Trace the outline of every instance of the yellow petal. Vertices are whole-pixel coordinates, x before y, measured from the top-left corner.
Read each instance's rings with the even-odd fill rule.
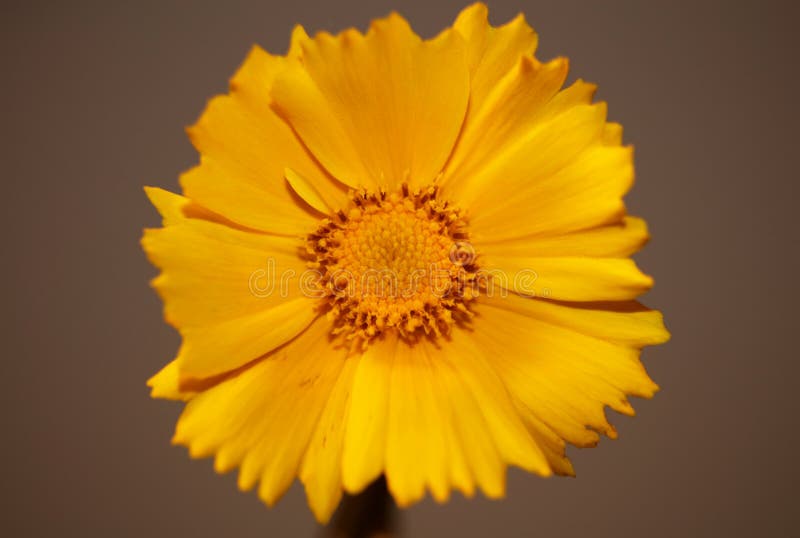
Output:
[[[522,56],[533,55],[539,38],[521,14],[508,23],[499,27],[492,27],[488,21],[488,8],[482,3],[476,3],[464,9],[456,18],[453,27],[463,38],[466,44],[467,57],[471,75],[470,109],[466,121],[468,125],[472,117],[480,111],[487,96],[498,83],[519,61]]]
[[[201,156],[201,163],[180,175],[180,182],[184,193],[227,216],[239,224],[248,228],[271,233],[295,236],[303,235],[313,231],[319,219],[318,215],[312,214],[294,194],[289,184],[281,177],[282,184],[274,186],[273,192],[267,192],[257,181],[240,181],[232,178],[237,178],[220,161],[207,156]]]
[[[162,222],[164,226],[181,223],[188,218],[202,220],[224,225],[224,226],[242,231],[260,233],[259,231],[239,224],[181,195],[173,193],[157,187],[145,186],[144,190],[149,199],[162,217]]]
[[[440,353],[434,365],[436,381],[442,389],[441,397],[444,408],[443,417],[449,417],[450,435],[453,440],[453,448],[461,451],[453,453],[458,457],[452,461],[450,475],[455,487],[462,483],[461,491],[472,497],[476,484],[487,497],[495,499],[500,498],[505,494],[505,484],[506,462],[495,443],[491,431],[483,414],[482,406],[488,402],[479,401],[462,380],[457,361],[452,360],[444,361],[439,360],[444,354]],[[461,459],[463,453],[463,464]]]
[[[563,113],[579,105],[591,105],[597,88],[595,84],[585,82],[581,79],[577,79],[573,84],[557,93],[547,104],[547,106],[542,110],[537,118],[541,122],[546,122]]]
[[[396,336],[389,334],[386,338],[372,343],[360,360],[354,376],[344,441],[342,460],[342,484],[349,493],[358,493],[383,473],[385,464],[388,399],[392,368],[397,342]]]
[[[427,487],[437,501],[443,502],[449,497],[448,462],[449,440],[446,436],[445,417],[441,408],[431,359],[422,345],[411,346],[402,344],[395,357],[392,368],[389,403],[386,462],[386,473],[390,490],[400,506],[407,506],[421,499]]]
[[[598,441],[597,431],[613,437],[617,434],[605,418],[604,405],[623,413],[632,414],[633,410],[627,400],[626,395],[651,397],[658,387],[650,380],[638,359],[639,349],[609,342],[569,329],[552,324],[504,307],[481,298],[475,322],[476,330],[472,336],[478,348],[492,357],[492,364],[499,373],[512,395],[528,409],[534,416],[564,439],[577,446],[591,446]]]
[[[271,93],[276,106],[327,170],[341,181],[353,187],[362,186],[375,190],[380,186],[394,191],[404,180],[413,185],[430,183],[438,174],[451,151],[465,113],[469,91],[468,75],[462,39],[455,31],[446,32],[434,40],[423,42],[400,16],[394,14],[386,19],[375,21],[366,35],[350,29],[335,37],[322,32],[312,40],[301,41],[303,68],[295,64],[277,76]]]
[[[481,410],[499,453],[507,463],[544,476],[549,476],[551,471],[540,449],[527,433],[509,395],[502,381],[497,375],[492,363],[494,357],[484,349],[478,348],[473,338],[475,334],[470,330],[456,329],[451,336],[451,340],[441,348],[450,360],[450,366],[457,371],[463,382],[466,390],[473,395]]]
[[[319,314],[315,311],[314,304],[306,298],[285,300],[283,303],[259,312],[209,326],[182,328],[183,344],[178,356],[180,373],[189,377],[206,378],[235,369],[282,345],[303,331]]]
[[[519,136],[492,155],[492,159],[467,177],[461,179],[458,188],[458,201],[461,206],[469,209],[472,216],[471,225],[476,229],[486,221],[497,220],[497,205],[521,207],[532,198],[532,191],[541,190],[558,182],[558,189],[563,185],[553,177],[566,168],[572,166],[585,150],[600,140],[606,116],[606,106],[602,104],[575,106],[545,122],[538,122],[523,136]],[[508,196],[511,191],[515,196]]]
[[[623,136],[623,127],[618,123],[611,122],[606,124],[603,135],[603,141],[605,145],[612,146],[618,146],[622,144]]]
[[[620,222],[626,211],[622,198],[632,185],[633,179],[632,149],[625,147],[611,147],[595,144],[569,162],[560,161],[563,167],[549,175],[539,175],[534,166],[528,166],[540,161],[543,170],[549,166],[540,158],[550,154],[544,146],[543,153],[530,156],[527,161],[520,155],[517,160],[498,164],[496,173],[506,174],[507,181],[497,180],[496,192],[489,189],[479,189],[478,201],[471,209],[470,232],[476,243],[500,241],[537,235],[556,236],[571,232]],[[503,192],[515,192],[514,196],[499,196]],[[553,159],[564,159],[563,155],[553,154]],[[600,134],[600,128],[593,133]]]
[[[321,525],[327,523],[342,497],[342,478],[341,464],[345,430],[345,420],[348,415],[353,378],[359,361],[357,356],[346,359],[343,368],[326,404],[302,461],[298,476],[305,486],[309,505]]]
[[[562,303],[510,294],[503,296],[497,293],[493,296],[483,295],[480,301],[495,308],[507,310],[546,323],[566,328],[582,334],[622,345],[640,348],[644,346],[660,344],[668,341],[670,336],[664,326],[663,317],[659,311],[651,310],[636,302]]]
[[[481,252],[488,257],[568,257],[572,256],[591,257],[627,257],[640,250],[649,239],[647,226],[644,220],[634,217],[625,217],[620,223],[559,235],[521,237],[502,241],[490,241],[481,245]]]
[[[631,259],[571,257],[553,258],[519,257],[508,256],[504,257],[496,256],[485,260],[484,270],[494,279],[494,284],[524,296],[546,298],[567,301],[621,301],[633,299],[649,290],[653,284],[652,278],[642,273]]]
[[[188,403],[178,422],[174,442],[188,447],[192,457],[204,457],[216,454],[215,468],[221,473],[241,465],[239,485],[247,490],[260,480],[259,497],[268,504],[273,505],[291,484],[322,412],[344,365],[344,353],[332,352],[328,335],[331,325],[321,317],[299,337],[240,373],[199,394]]]
[[[546,476],[552,473],[543,453],[526,429],[503,384],[489,365],[485,356],[477,353],[466,331],[458,330],[451,341],[441,342],[441,348],[428,341],[421,340],[412,344],[401,342],[397,349],[392,369],[389,412],[386,475],[389,489],[400,506],[407,506],[419,500],[427,488],[438,502],[448,499],[448,491],[452,486],[471,496],[475,481],[489,497],[500,497],[504,493],[506,465],[515,465]]]
[[[284,172],[287,181],[293,190],[302,200],[322,214],[333,214],[339,209],[346,206],[345,195],[337,190],[333,192],[332,184],[328,183],[328,192],[321,185],[310,180],[291,168],[287,167]]]
[[[181,184],[187,197],[240,224],[261,230],[289,234],[303,234],[313,229],[318,217],[298,203],[284,177],[284,169],[288,166],[317,186],[319,191],[331,196],[330,205],[343,204],[346,199],[343,186],[338,184],[319,167],[288,125],[276,115],[270,106],[269,91],[275,77],[291,60],[272,56],[255,46],[243,65],[232,80],[230,94],[213,98],[197,123],[188,130],[193,143],[202,156],[201,163],[181,177]]]
[[[469,424],[469,417],[459,426],[459,417],[470,408],[468,402],[463,408],[456,403],[465,399],[459,399],[459,395],[451,396],[448,392],[448,387],[452,387],[455,383],[454,374],[451,366],[437,364],[438,350],[429,345],[421,346],[421,351],[427,357],[429,369],[428,384],[434,389],[429,393],[431,413],[435,413],[439,422],[430,422],[432,427],[439,429],[444,441],[445,457],[444,464],[449,482],[447,489],[451,486],[470,498],[475,490],[475,473],[471,470],[470,460],[480,459],[466,444],[475,443],[470,433],[482,421],[474,420]],[[493,465],[502,470],[503,466],[499,455],[489,441],[484,448],[476,447],[476,451],[485,450],[489,462],[483,465],[490,475]],[[431,480],[430,487],[433,498],[440,502],[447,498],[447,494],[442,489],[442,485],[434,484]],[[498,480],[496,477],[483,478],[480,482],[488,493],[493,491],[492,484]],[[429,458],[429,463],[436,463],[435,458]],[[429,476],[436,476],[436,473],[429,473]],[[487,472],[477,473],[482,476]]]
[[[168,213],[171,224],[164,228],[145,231],[142,244],[153,264],[162,269],[162,274],[152,282],[165,302],[165,318],[180,331],[184,339],[179,357],[181,374],[191,377],[204,378],[235,369],[281,345],[307,327],[317,315],[314,301],[305,295],[300,285],[300,276],[305,270],[305,264],[298,255],[298,239],[247,232],[206,220],[182,216],[174,212]],[[156,190],[150,193],[162,208],[172,207],[164,201],[177,201],[177,195],[167,196]]]
[[[191,203],[188,199],[180,195],[155,187],[144,187],[145,193],[150,201],[162,217],[163,225],[175,224],[183,221],[187,218],[184,212],[185,207]]]
[[[575,472],[572,464],[566,456],[566,444],[564,440],[542,421],[518,398],[514,398],[517,410],[530,433],[532,437],[541,450],[546,459],[548,464],[554,473],[563,476],[575,476]]]
[[[148,195],[160,211],[167,216],[165,228],[145,230],[142,243],[152,263],[163,270],[153,284],[165,296],[167,320],[179,327],[203,325],[223,321],[281,303],[283,299],[303,297],[298,278],[288,279],[292,271],[298,276],[305,268],[305,263],[299,256],[298,239],[275,236],[235,229],[220,223],[192,217],[186,210],[192,206],[187,198],[159,189],[147,189]],[[279,276],[285,276],[284,289],[280,288]]]
[[[441,180],[446,192],[467,188],[476,173],[511,146],[528,135],[537,125],[538,119],[547,108],[547,104],[563,84],[568,68],[566,59],[558,59],[542,65],[531,57],[523,56],[509,72],[501,79],[487,96],[480,108],[465,125],[461,136]]]
[[[195,395],[195,391],[181,390],[180,385],[179,365],[177,360],[172,360],[156,374],[147,381],[147,386],[151,387],[151,397],[156,398],[174,400],[182,400],[186,401]]]

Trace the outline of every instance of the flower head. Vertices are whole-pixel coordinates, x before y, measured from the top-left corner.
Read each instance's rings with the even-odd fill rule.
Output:
[[[649,237],[643,220],[626,215],[622,198],[633,181],[632,149],[622,145],[622,127],[606,121],[606,104],[593,102],[594,86],[580,80],[563,89],[568,63],[562,57],[543,64],[533,56],[538,38],[521,16],[498,28],[488,25],[486,6],[477,3],[460,13],[453,26],[431,40],[421,40],[398,14],[374,22],[365,35],[353,30],[310,37],[297,27],[287,56],[273,56],[255,46],[232,80],[230,94],[214,98],[189,132],[201,162],[181,177],[183,196],[148,187],[147,194],[164,218],[164,227],[145,231],[143,247],[161,273],[153,283],[165,302],[165,317],[184,339],[176,359],[149,381],[153,396],[187,401],[174,438],[196,457],[214,456],[219,473],[239,468],[239,485],[244,491],[258,485],[258,495],[271,506],[299,476],[317,519],[327,521],[344,492],[358,492],[383,474],[394,497],[402,507],[418,500],[427,492],[441,502],[455,489],[470,497],[478,488],[491,498],[503,496],[506,466],[513,465],[544,476],[574,474],[564,446],[592,446],[602,433],[614,438],[604,407],[632,415],[628,395],[650,397],[657,389],[639,362],[640,348],[668,340],[660,315],[634,301],[653,284],[629,258]]]

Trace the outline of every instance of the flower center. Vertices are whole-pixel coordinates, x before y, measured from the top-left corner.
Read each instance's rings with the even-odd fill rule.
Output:
[[[307,250],[312,259],[310,265],[322,275],[317,285],[327,299],[328,316],[334,321],[333,333],[364,344],[386,331],[395,329],[402,338],[414,339],[424,335],[438,336],[448,333],[453,324],[464,322],[470,317],[469,302],[477,296],[475,255],[467,241],[466,225],[460,211],[437,199],[437,188],[431,187],[412,193],[405,184],[401,190],[393,194],[360,192],[353,193],[351,207],[346,211],[339,211],[335,218],[323,220],[318,230],[307,237]]]

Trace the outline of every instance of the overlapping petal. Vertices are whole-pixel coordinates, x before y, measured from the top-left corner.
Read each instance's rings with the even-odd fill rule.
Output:
[[[403,182],[418,186],[431,183],[440,172],[451,151],[465,114],[469,93],[469,82],[463,40],[456,31],[448,31],[431,41],[422,41],[399,15],[394,14],[387,18],[375,21],[365,36],[355,30],[347,30],[336,36],[321,32],[313,39],[301,40],[302,64],[291,65],[277,76],[271,94],[276,107],[297,132],[325,168],[341,181],[353,187],[398,189]]]
[[[240,224],[261,230],[287,235],[302,235],[313,230],[320,215],[295,194],[283,175],[288,167],[307,179],[337,210],[347,202],[345,187],[328,175],[293,132],[292,127],[280,118],[271,107],[270,90],[277,75],[297,60],[269,55],[258,47],[254,47],[232,81],[230,94],[213,98],[196,124],[188,129],[191,140],[201,155],[201,163],[183,175],[180,180],[185,195],[194,201]]]
[[[578,446],[591,446],[598,441],[598,432],[614,437],[616,433],[605,417],[604,407],[608,406],[621,413],[632,415],[634,411],[627,399],[628,395],[650,398],[658,388],[647,375],[638,358],[641,345],[665,342],[668,338],[659,314],[640,309],[629,315],[630,304],[616,310],[610,305],[596,305],[577,310],[574,316],[567,316],[563,306],[510,295],[506,297],[482,297],[475,331],[469,335],[478,349],[491,358],[491,362],[524,413],[565,440]]]
[[[346,424],[343,459],[343,485],[348,491],[359,491],[382,473],[386,475],[389,489],[401,507],[417,502],[428,491],[439,502],[446,500],[454,487],[469,496],[478,486],[490,497],[503,496],[505,486],[505,467],[513,465],[547,476],[551,470],[541,449],[525,428],[503,383],[491,367],[490,358],[478,353],[466,335],[458,332],[452,340],[438,344],[422,339],[412,343],[390,336],[368,349],[360,360],[354,378]]]
[[[307,267],[298,254],[299,246],[296,239],[244,231],[219,223],[197,218],[182,217],[175,211],[180,203],[190,203],[185,198],[157,189],[149,189],[151,200],[165,214],[170,223],[162,229],[147,230],[141,242],[150,259],[163,272],[152,282],[165,302],[165,318],[178,329],[184,339],[178,358],[180,373],[186,377],[205,378],[233,370],[280,346],[306,328],[318,314],[315,310],[313,300],[304,294],[300,284],[300,277]]]
[[[248,369],[202,392],[189,401],[178,422],[174,442],[187,446],[193,457],[215,456],[215,469],[221,473],[240,467],[238,484],[243,491],[258,485],[259,498],[271,506],[280,498],[295,478],[304,456],[346,363],[343,352],[336,354],[330,350],[329,323],[320,317],[301,335],[263,358]],[[325,356],[328,360],[320,361],[319,356]]]
[[[441,181],[445,188],[445,193],[452,191],[454,197],[467,205],[472,201],[467,196],[473,183],[483,178],[473,175],[490,164],[495,158],[500,156],[512,143],[525,138],[536,125],[539,117],[545,113],[552,98],[561,87],[567,74],[568,65],[566,59],[558,59],[543,65],[530,56],[521,56],[514,67],[498,82],[483,101],[475,103],[477,105],[463,127],[463,131]]]
[[[488,9],[485,4],[477,3],[466,8],[459,14],[454,22],[453,27],[463,38],[466,45],[466,55],[470,73],[470,105],[465,124],[470,127],[475,116],[482,113],[486,99],[496,86],[518,63],[523,58],[532,56],[538,44],[538,37],[521,14],[508,23],[499,27],[490,26],[488,19]]]

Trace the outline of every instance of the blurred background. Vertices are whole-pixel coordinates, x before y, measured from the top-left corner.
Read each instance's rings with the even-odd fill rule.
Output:
[[[398,9],[424,37],[447,27],[467,1],[210,2],[3,2],[0,6],[0,61],[3,270],[2,455],[3,468],[0,531],[3,536],[160,537],[213,537],[314,536],[320,533],[297,483],[276,508],[268,511],[254,495],[237,492],[234,475],[216,477],[210,460],[193,461],[169,442],[180,404],[149,399],[145,380],[173,357],[180,339],[161,319],[161,304],[147,282],[155,274],[137,245],[143,228],[160,222],[141,190],[144,184],[177,190],[177,175],[198,160],[182,129],[196,120],[210,96],[226,91],[227,82],[253,43],[283,54],[295,22],[311,31],[366,27],[370,19]],[[627,199],[632,213],[647,217],[654,239],[637,260],[658,282],[643,302],[663,310],[674,340],[644,353],[644,364],[663,390],[653,401],[634,401],[639,416],[633,419],[609,413],[621,436],[592,450],[570,449],[579,477],[547,480],[511,470],[504,502],[456,498],[442,507],[428,499],[401,514],[404,537],[461,536],[625,537],[790,536],[798,528],[798,350],[796,343],[798,291],[797,211],[799,92],[797,23],[800,9],[792,2],[594,2],[488,1],[492,23],[503,23],[522,11],[540,35],[539,59],[568,55],[574,75],[600,84],[598,98],[610,102],[610,119],[624,124],[626,141],[637,146],[637,185]]]

